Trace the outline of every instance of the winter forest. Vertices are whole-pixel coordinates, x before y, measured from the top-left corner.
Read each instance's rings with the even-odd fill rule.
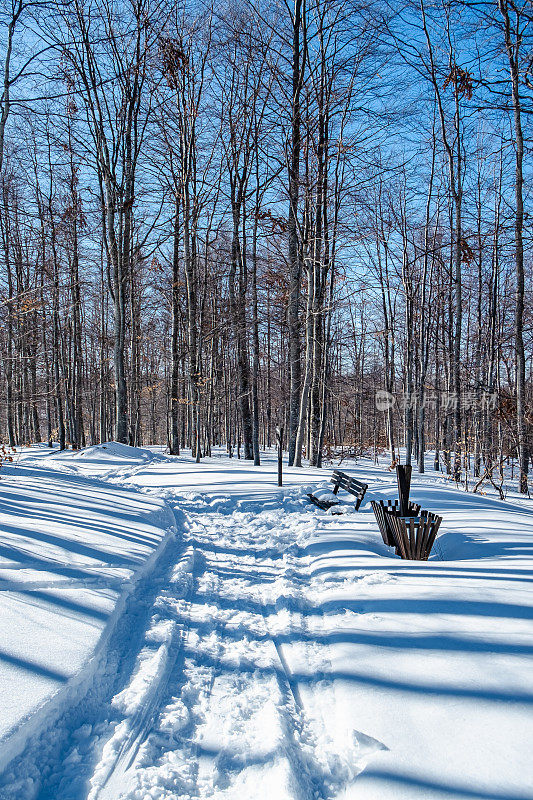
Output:
[[[0,800],[533,800],[533,506],[533,1],[516,0],[0,0]]]
[[[435,466],[462,482],[468,478],[499,485],[510,468],[521,491],[527,493],[532,427],[531,126],[533,107],[533,8],[528,0],[293,0],[168,2],[161,0],[3,0],[1,11],[0,205],[1,437],[7,448],[41,441],[75,449],[110,440],[134,445],[167,444],[174,455],[189,447],[198,461],[222,444],[231,456],[260,461],[260,449],[274,445],[278,427],[291,464],[321,466],[323,458],[387,453],[394,464],[400,449],[423,472],[425,452],[434,452]]]

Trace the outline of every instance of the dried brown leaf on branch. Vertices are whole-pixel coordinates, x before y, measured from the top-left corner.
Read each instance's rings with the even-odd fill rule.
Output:
[[[445,90],[449,85],[453,85],[454,91],[458,97],[464,97],[467,99],[472,99],[473,93],[473,79],[469,71],[462,68],[455,64],[450,71],[444,82],[443,87]]]
[[[161,37],[160,42],[160,51],[162,60],[163,70],[169,86],[175,90],[178,85],[178,77],[188,66],[189,60],[185,53],[176,40],[169,37]]]

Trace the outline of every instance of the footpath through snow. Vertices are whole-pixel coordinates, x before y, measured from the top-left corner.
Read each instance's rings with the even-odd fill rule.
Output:
[[[259,468],[221,456],[196,465],[189,459],[112,445],[69,454],[30,451],[0,484],[2,546],[10,549],[2,593],[2,622],[10,637],[4,661],[19,680],[18,693],[28,707],[24,723],[9,722],[0,749],[1,769],[11,760],[0,781],[0,800],[170,800],[176,798],[212,798],[230,800],[313,800],[317,799],[382,800],[524,800],[533,798],[532,623],[533,507],[467,495],[430,476],[413,482],[412,497],[445,517],[434,555],[427,563],[401,562],[382,544],[368,499],[395,495],[394,477],[367,464],[348,470],[371,485],[360,512],[345,498],[342,517],[324,513],[308,503],[304,493],[328,477],[322,471],[286,470],[286,487],[277,489],[273,458]],[[18,619],[30,615],[34,629],[19,626],[11,604],[25,602]],[[59,657],[61,641],[65,649],[54,684],[49,659]],[[13,524],[13,500],[20,504]]]

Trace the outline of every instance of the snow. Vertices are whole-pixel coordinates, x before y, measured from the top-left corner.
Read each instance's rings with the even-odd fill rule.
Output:
[[[524,800],[533,798],[533,767],[529,751],[533,735],[533,595],[533,505],[512,495],[505,501],[464,492],[434,474],[413,477],[412,498],[445,518],[429,562],[401,561],[383,544],[368,501],[396,496],[395,476],[367,461],[340,467],[370,485],[359,513],[348,494],[339,491],[341,516],[310,505],[306,492],[327,496],[329,470],[284,469],[284,488],[277,488],[275,455],[267,453],[260,468],[219,453],[197,465],[188,454],[171,458],[155,448],[140,450],[110,443],[73,454],[29,448],[0,479],[2,554],[2,671],[0,799],[131,800],[185,798],[307,800],[338,798],[344,800]],[[4,674],[13,680],[5,692]]]
[[[173,514],[163,501],[51,468],[48,460],[24,458],[15,466],[3,466],[0,487],[0,685],[2,689],[2,711],[0,715],[0,770],[23,748],[45,709],[47,714],[53,713],[51,706],[72,679],[87,681],[97,665],[97,649],[112,630],[127,592],[151,564],[174,522]]]

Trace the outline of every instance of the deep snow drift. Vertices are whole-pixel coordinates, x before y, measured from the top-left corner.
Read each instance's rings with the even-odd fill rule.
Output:
[[[98,646],[103,646],[119,615],[126,595],[145,571],[150,571],[169,530],[174,527],[174,516],[163,501],[82,477],[64,466],[72,456],[60,459],[55,455],[35,461],[30,450],[15,466],[2,466],[0,486],[0,771],[24,744],[28,736],[42,720],[38,712],[50,699],[58,699],[70,681],[86,683],[98,666]]]
[[[382,544],[369,499],[396,495],[394,476],[368,463],[341,467],[371,485],[359,513],[348,495],[341,493],[344,514],[336,517],[309,504],[304,493],[326,485],[328,470],[285,470],[285,488],[277,489],[273,456],[260,467],[219,455],[196,466],[191,459],[109,444],[72,455],[32,448],[0,479],[2,666],[11,670],[11,690],[1,680],[2,768],[27,739],[27,749],[13,760],[0,779],[0,798],[72,800],[210,798],[233,800],[309,800],[316,798],[411,800],[451,798],[502,800],[533,798],[533,767],[530,752],[533,730],[532,619],[533,505],[466,494],[433,475],[413,479],[412,498],[445,518],[429,563],[403,562]]]

